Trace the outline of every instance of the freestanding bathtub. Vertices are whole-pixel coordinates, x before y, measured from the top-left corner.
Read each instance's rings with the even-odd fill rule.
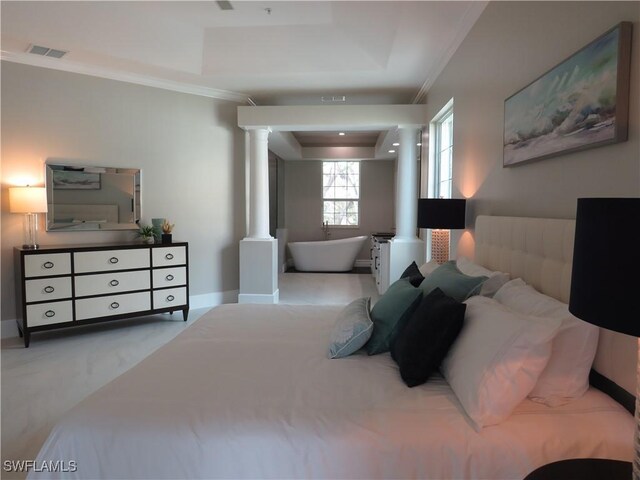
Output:
[[[288,243],[289,249],[293,258],[295,269],[298,271],[313,272],[343,272],[352,270],[357,256],[361,249],[364,243],[369,239],[368,235],[335,240],[302,242],[292,242]]]

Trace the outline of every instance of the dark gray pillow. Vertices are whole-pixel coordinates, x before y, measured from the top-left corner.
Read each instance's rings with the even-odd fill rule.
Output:
[[[415,261],[413,261],[412,264],[407,267],[400,277],[401,278],[408,278],[410,283],[415,287],[419,286],[425,278],[420,271]]]
[[[391,355],[398,365],[402,379],[410,387],[425,383],[432,374],[437,372],[442,361],[460,332],[463,325],[466,305],[447,296],[437,287],[429,294],[423,297],[419,305],[409,319],[406,325],[396,336],[391,346]]]

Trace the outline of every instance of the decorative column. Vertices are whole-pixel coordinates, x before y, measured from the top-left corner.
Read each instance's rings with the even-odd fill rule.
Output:
[[[396,195],[395,200],[396,210],[396,236],[389,242],[389,274],[388,283],[390,284],[397,280],[406,268],[415,261],[419,267],[424,262],[425,254],[424,242],[417,237],[418,171],[417,145],[419,132],[421,127],[416,125],[399,127],[399,143],[396,174]]]
[[[268,141],[269,129],[263,128],[257,129],[249,130],[250,179],[250,193],[249,228],[248,237],[258,239],[268,239],[272,238],[269,233],[269,189],[268,166]]]
[[[256,128],[249,130],[249,192],[249,229],[247,237],[240,241],[240,289],[238,297],[238,303],[258,303],[269,304],[278,303],[279,296],[277,272],[277,241],[269,235],[269,190],[268,167],[268,128]]]
[[[399,144],[397,162],[396,187],[396,239],[401,240],[409,240],[416,239],[417,221],[418,186],[417,149],[418,127],[399,127]]]

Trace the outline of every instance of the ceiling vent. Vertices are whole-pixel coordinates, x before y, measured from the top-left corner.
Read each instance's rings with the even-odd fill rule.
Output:
[[[346,96],[322,96],[320,100],[324,103],[342,103],[346,102]]]
[[[235,8],[231,5],[231,1],[221,0],[216,1],[216,2],[221,10],[232,10]]]
[[[61,58],[69,52],[47,47],[31,44],[27,51],[28,53],[55,58]]]

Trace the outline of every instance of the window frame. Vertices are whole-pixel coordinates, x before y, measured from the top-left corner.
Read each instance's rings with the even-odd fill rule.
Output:
[[[361,178],[362,173],[361,162],[356,160],[322,160],[322,173],[321,196],[322,201],[321,214],[321,220],[323,224],[325,220],[324,215],[324,205],[326,201],[341,202],[339,201],[356,202],[356,207],[357,223],[353,225],[345,225],[328,223],[328,227],[342,229],[359,229],[361,225],[361,189],[362,185]],[[324,167],[325,163],[354,163],[358,165],[358,198],[325,198],[324,191],[325,186],[324,181],[325,177],[324,172]]]
[[[453,126],[454,116],[453,107],[453,97],[430,122],[430,144],[428,186],[428,198],[452,198],[453,168],[454,131]],[[449,181],[449,191],[444,193],[440,190],[441,182],[440,176],[442,165],[442,154],[443,150],[442,145],[442,126],[449,121],[451,125],[450,138],[449,145],[445,148],[450,151],[449,164],[449,170],[450,174]]]

